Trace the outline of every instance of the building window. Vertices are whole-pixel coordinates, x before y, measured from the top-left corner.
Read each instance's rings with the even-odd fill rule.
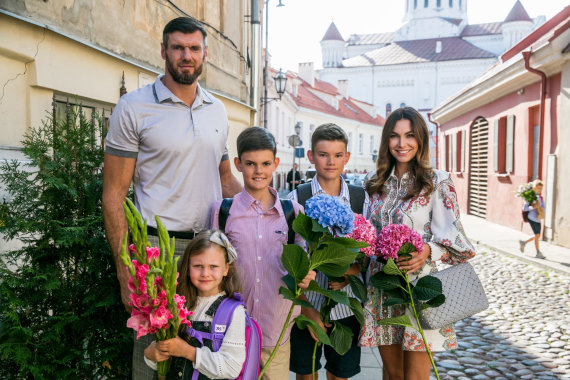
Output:
[[[429,0],[424,0],[424,8],[427,8],[429,5]]]
[[[505,174],[512,173],[514,168],[514,137],[515,115],[510,115],[505,117],[502,117],[495,121],[494,129],[493,156],[493,167],[495,172],[499,174]]]
[[[364,138],[363,134],[359,134],[359,147],[358,151],[361,156],[363,153],[363,142]]]
[[[375,144],[374,139],[374,135],[371,135],[370,138],[370,140],[369,153],[372,154],[374,150]]]
[[[347,151],[350,152],[352,151],[352,132],[349,132],[348,137]]]
[[[386,117],[388,117],[392,110],[392,108],[391,103],[387,103],[386,106]]]
[[[453,8],[453,0],[449,0],[449,7],[452,8]]]
[[[407,103],[403,102],[401,103],[400,104],[400,108],[402,108],[406,106],[406,104]]]
[[[436,3],[438,8],[441,8],[441,0],[437,0],[437,2]]]
[[[86,120],[91,121],[94,125],[103,124],[101,126],[103,130],[108,130],[109,126],[109,118],[111,114],[111,107],[99,103],[80,100],[75,100],[74,102],[70,102],[68,98],[60,95],[55,95],[55,119],[58,121],[64,121],[67,114],[67,111],[75,113],[82,113]],[[94,131],[95,135],[95,141],[103,145],[105,137]],[[79,123],[79,119],[77,119],[77,123]]]
[[[455,172],[464,172],[465,170],[465,131],[459,131],[456,136],[456,163]]]
[[[414,0],[414,7],[412,8],[417,9],[417,0]]]

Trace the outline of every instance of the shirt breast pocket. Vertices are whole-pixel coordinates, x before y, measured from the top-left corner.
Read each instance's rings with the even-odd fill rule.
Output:
[[[288,236],[288,228],[287,223],[280,223],[282,224],[277,224],[276,227],[277,227],[274,232],[275,238],[281,245],[287,244]]]

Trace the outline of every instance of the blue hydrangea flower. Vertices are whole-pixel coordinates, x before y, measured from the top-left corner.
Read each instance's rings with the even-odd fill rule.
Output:
[[[323,227],[332,229],[341,235],[344,235],[353,231],[354,215],[349,205],[345,204],[340,197],[335,197],[325,194],[318,194],[307,200],[305,206],[305,211],[306,215],[315,220]]]

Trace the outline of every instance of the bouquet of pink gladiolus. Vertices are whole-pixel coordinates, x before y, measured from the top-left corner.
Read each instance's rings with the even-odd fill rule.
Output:
[[[156,334],[157,340],[164,340],[173,338],[177,336],[180,324],[190,325],[190,321],[186,318],[193,313],[187,310],[185,297],[176,294],[177,280],[178,276],[177,267],[178,257],[174,258],[174,238],[169,242],[168,232],[157,217],[155,218],[157,222],[160,248],[150,246],[148,242],[146,220],[143,221],[140,214],[131,201],[127,199],[123,206],[131,235],[132,242],[127,248],[128,232],[124,237],[121,255],[122,261],[127,267],[131,276],[129,280],[131,315],[127,322],[127,326],[137,331],[137,339],[147,334]],[[168,373],[170,360],[157,363],[158,375],[162,377]]]

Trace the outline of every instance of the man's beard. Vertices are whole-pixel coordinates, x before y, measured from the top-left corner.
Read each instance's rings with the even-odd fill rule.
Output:
[[[175,82],[185,85],[192,85],[197,79],[201,74],[203,67],[203,62],[198,66],[194,66],[194,73],[189,73],[187,72],[183,73],[179,72],[169,59],[168,55],[166,55],[166,66],[169,73]]]

